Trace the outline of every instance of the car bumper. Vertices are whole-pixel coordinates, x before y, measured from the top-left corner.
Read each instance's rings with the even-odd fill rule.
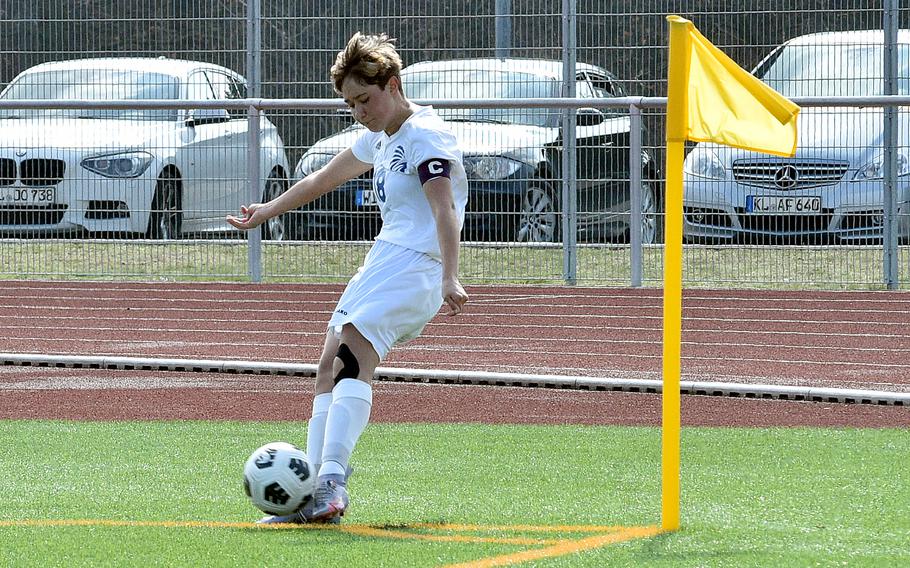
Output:
[[[7,234],[51,234],[81,231],[100,233],[144,232],[147,227],[151,198],[154,192],[155,180],[146,174],[137,178],[125,179],[106,178],[79,167],[79,157],[66,160],[63,179],[50,179],[24,186],[21,180],[8,180],[0,189],[7,198],[20,189],[30,194],[47,190],[52,197],[49,201],[29,202],[8,199],[0,202],[0,232]],[[49,149],[48,156],[62,154]],[[0,158],[12,157],[0,154]]]
[[[881,182],[843,182],[832,185],[788,191],[778,191],[725,181],[710,181],[687,175],[684,179],[684,235],[688,240],[735,241],[753,238],[785,239],[793,241],[823,238],[845,243],[861,242],[883,238],[883,187]],[[755,195],[786,198],[807,197],[820,197],[821,210],[811,213],[755,213],[747,210],[747,198]],[[897,186],[898,200],[898,229],[900,237],[907,238],[910,233],[910,179],[900,178]]]

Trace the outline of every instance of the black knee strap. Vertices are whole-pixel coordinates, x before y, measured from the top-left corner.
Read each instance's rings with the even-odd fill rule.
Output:
[[[337,349],[336,358],[340,359],[343,365],[341,369],[334,379],[335,385],[341,380],[345,378],[358,378],[360,370],[358,360],[346,344],[341,343]]]

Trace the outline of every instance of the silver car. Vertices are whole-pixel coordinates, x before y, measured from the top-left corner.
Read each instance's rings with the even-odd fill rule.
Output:
[[[33,235],[75,232],[97,235],[135,235],[153,238],[176,238],[182,235],[225,231],[224,214],[236,212],[241,204],[250,201],[247,178],[248,123],[245,114],[221,109],[151,110],[116,110],[0,109],[0,234]],[[226,68],[206,63],[158,58],[98,58],[39,64],[19,74],[0,94],[0,100],[221,99],[246,98],[246,82],[240,75]],[[288,167],[284,146],[274,125],[263,117],[261,124],[260,170],[264,176],[261,199],[271,198],[287,189]],[[263,230],[267,237],[281,239],[285,232],[280,217]]]
[[[880,240],[883,235],[883,121],[881,108],[804,108],[799,114],[797,154],[792,158],[783,158],[706,143],[697,144],[686,157],[684,169],[684,235],[689,242],[765,241],[803,243],[812,241],[854,243]],[[882,70],[883,35],[881,31],[854,31],[810,34],[792,39],[776,49],[756,67],[754,74],[786,97],[819,96],[865,96],[883,93]],[[906,114],[901,112],[897,193],[899,236],[905,241],[910,233],[910,125]],[[899,38],[899,94],[910,94],[910,32],[901,31]]]

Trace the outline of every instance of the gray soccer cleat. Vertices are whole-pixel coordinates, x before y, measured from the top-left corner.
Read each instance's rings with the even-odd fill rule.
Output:
[[[293,513],[285,515],[272,515],[264,517],[256,522],[256,524],[307,524],[307,516],[312,514],[314,503],[314,499],[308,499],[302,507]]]
[[[338,485],[343,493],[343,505],[338,513],[327,513],[317,516],[314,511],[316,502],[320,497],[321,490],[324,499],[328,502],[326,485],[329,483],[325,480],[317,481],[317,488],[313,499],[308,499],[302,508],[288,515],[272,515],[264,517],[255,523],[260,524],[305,524],[309,523],[330,524],[340,524],[344,509],[348,506],[349,500],[345,485],[353,470],[353,466],[347,466],[344,482],[339,484],[334,480],[330,482]]]
[[[329,479],[319,480],[315,494],[315,502],[311,513],[305,517],[310,523],[339,523],[349,504],[349,497],[344,483],[330,477]]]
[[[302,515],[302,510],[286,515],[272,515],[264,517],[255,522],[258,524],[265,525],[280,524],[307,524],[306,518]]]

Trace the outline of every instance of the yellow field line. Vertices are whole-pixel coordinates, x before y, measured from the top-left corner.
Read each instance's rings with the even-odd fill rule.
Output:
[[[340,530],[344,532],[365,536],[419,540],[439,542],[486,543],[520,545],[525,546],[546,545],[561,542],[557,540],[552,540],[516,537],[489,537],[458,535],[439,535],[407,532],[403,530],[395,530],[366,525],[341,525]],[[406,528],[412,528],[411,524]],[[445,529],[444,525],[439,528]]]
[[[120,520],[94,519],[27,519],[23,520],[0,520],[0,527],[30,526],[35,527],[99,526],[108,527],[153,527],[176,528],[259,528],[263,526],[252,522],[185,521],[142,521]],[[273,525],[277,528],[298,528],[307,527],[307,525],[288,525]],[[308,525],[311,528],[317,528],[319,525]]]
[[[24,519],[20,520],[0,520],[0,527],[77,527],[86,526],[119,527],[209,528],[258,529],[285,529],[336,530],[360,536],[441,542],[484,543],[542,547],[448,566],[444,568],[483,568],[510,565],[528,561],[566,555],[582,551],[595,549],[609,544],[653,536],[662,532],[657,526],[637,527],[582,525],[549,526],[531,525],[494,526],[434,523],[420,523],[397,525],[366,525],[362,524],[340,525],[313,524],[309,525],[287,524],[262,525],[250,522],[188,521],[147,521],[95,519]],[[518,537],[499,537],[457,534],[444,535],[409,532],[409,529],[417,529],[456,532],[541,532],[553,534],[570,532],[601,533],[578,539],[549,539]]]
[[[443,568],[484,568],[510,565],[528,561],[567,555],[578,552],[595,549],[606,545],[641,538],[654,536],[662,532],[660,528],[655,526],[647,527],[630,527],[611,534],[598,535],[575,540],[566,540],[549,547],[529,550],[487,558],[469,562],[449,565]]]
[[[614,533],[628,528],[623,526],[579,525],[482,525],[431,523],[411,523],[399,525],[336,525],[315,524],[311,525],[287,524],[262,525],[252,522],[190,521],[149,521],[98,519],[24,519],[20,520],[0,520],[0,527],[31,526],[88,526],[133,527],[196,528],[260,528],[299,529],[303,528],[318,529],[369,530],[384,534],[406,536],[410,538],[421,538],[432,535],[403,532],[407,529],[423,529],[456,532],[542,532],[555,533],[576,532],[599,533]],[[545,540],[529,539],[532,543],[545,544]]]
[[[316,524],[306,525],[287,523],[283,524],[263,525],[250,522],[179,521],[141,521],[89,519],[31,520],[0,521],[0,527],[28,526],[37,527],[58,527],[65,526],[74,527],[87,526],[120,527],[192,528],[229,528],[252,529],[310,529],[335,530],[365,536],[447,542],[486,543],[530,546],[539,545],[548,545],[559,541],[541,539],[514,537],[487,537],[464,535],[439,535],[412,533],[401,530],[393,530],[371,525],[336,525]],[[440,529],[445,525],[435,525]],[[412,528],[409,525],[401,528]]]
[[[338,529],[348,532],[359,532],[373,536],[394,536],[398,538],[433,539],[447,539],[451,537],[405,532],[404,529],[424,529],[455,532],[544,532],[554,533],[575,532],[614,532],[625,527],[590,525],[543,526],[535,525],[492,526],[437,523],[411,523],[400,525],[301,525],[290,523],[285,524],[263,525],[250,522],[206,521],[136,521],[109,519],[24,519],[15,521],[0,521],[0,527],[28,526],[33,527],[82,527],[89,526],[112,527],[212,528],[258,528],[299,529],[303,528],[318,529]],[[493,537],[458,536],[450,539],[465,542],[499,542],[507,544],[548,544],[553,541],[529,538],[502,539]]]
[[[561,532],[579,532],[594,533],[615,532],[629,527],[623,526],[585,525],[505,525],[503,526],[437,523],[410,523],[405,526],[393,528],[420,528],[440,530],[447,530],[465,532],[475,531],[482,532]]]

